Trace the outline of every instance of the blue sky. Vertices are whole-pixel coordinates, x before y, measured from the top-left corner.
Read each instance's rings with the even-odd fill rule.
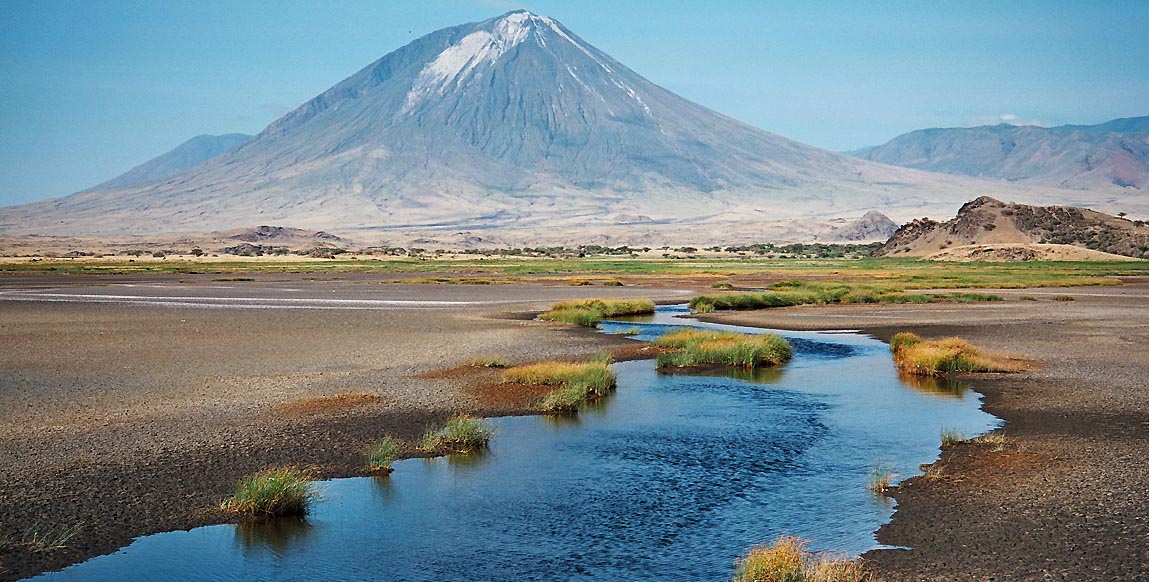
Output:
[[[281,115],[387,53],[433,30],[524,8],[559,19],[577,34],[654,82],[720,112],[770,131],[823,148],[844,150],[877,144],[912,129],[1000,123],[1095,123],[1118,117],[1149,115],[1149,2],[847,2],[487,0],[204,1],[6,1],[0,18],[0,206],[65,195],[106,180],[201,133],[257,132]]]

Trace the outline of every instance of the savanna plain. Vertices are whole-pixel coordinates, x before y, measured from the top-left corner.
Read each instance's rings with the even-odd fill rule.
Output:
[[[956,336],[1022,363],[1009,373],[977,373],[973,387],[985,396],[984,409],[1005,421],[991,439],[948,435],[939,460],[890,490],[899,507],[892,522],[877,532],[880,543],[909,549],[874,550],[862,557],[869,575],[881,580],[1132,580],[1149,578],[1149,465],[1149,266],[1144,262],[1041,263],[949,263],[884,259],[637,258],[281,261],[271,258],[228,262],[168,257],[134,260],[11,261],[0,268],[0,479],[0,580],[19,579],[113,551],[141,535],[235,520],[220,507],[240,478],[271,467],[294,466],[317,478],[365,475],[364,452],[388,436],[403,456],[434,454],[416,446],[428,430],[460,414],[484,417],[537,413],[546,386],[500,381],[502,367],[548,361],[577,362],[607,351],[617,360],[655,357],[631,340],[536,317],[557,302],[589,298],[648,299],[661,304],[692,302],[706,320],[785,330],[859,330],[884,340],[908,331],[927,339]]]

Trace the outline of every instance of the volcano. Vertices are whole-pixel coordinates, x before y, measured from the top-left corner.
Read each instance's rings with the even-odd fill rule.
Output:
[[[389,54],[292,111],[238,147],[182,173],[132,187],[82,192],[65,198],[0,209],[0,234],[120,235],[214,231],[270,224],[327,231],[380,240],[425,237],[444,241],[470,239],[525,242],[618,241],[731,241],[741,238],[803,238],[812,220],[859,217],[875,209],[901,220],[927,213],[951,214],[964,201],[986,192],[1024,200],[1030,195],[1004,185],[889,166],[815,148],[738,122],[659,87],[575,35],[555,19],[517,10],[496,18],[433,32]]]

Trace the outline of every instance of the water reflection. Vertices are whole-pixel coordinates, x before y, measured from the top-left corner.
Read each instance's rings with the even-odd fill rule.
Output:
[[[306,538],[312,533],[313,527],[305,518],[295,517],[284,517],[262,520],[242,522],[235,526],[235,538],[237,545],[241,547],[245,553],[269,550],[276,556],[285,555],[292,546],[305,545]]]
[[[939,396],[957,398],[963,398],[970,389],[970,383],[946,377],[930,377],[914,375],[899,371],[898,378],[906,386],[923,393]]]
[[[710,377],[728,378],[758,384],[774,384],[781,381],[786,372],[784,367],[762,367],[753,369],[741,368],[701,368],[687,369],[659,368],[657,373],[667,375]]]

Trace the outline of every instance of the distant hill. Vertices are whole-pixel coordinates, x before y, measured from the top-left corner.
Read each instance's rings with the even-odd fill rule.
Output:
[[[823,241],[850,242],[867,242],[884,241],[894,234],[899,228],[898,224],[885,215],[877,211],[869,211],[856,221],[847,222],[840,227],[829,231],[819,238]]]
[[[233,149],[249,139],[250,135],[234,133],[221,135],[200,135],[185,142],[172,150],[141,164],[118,176],[87,190],[88,191],[105,191],[118,190],[152,182],[176,175],[200,165],[216,157]]]
[[[1071,189],[1149,189],[1149,117],[1119,119],[1096,125],[1068,125],[1050,128],[1031,126],[996,125],[967,128],[927,129],[904,134],[883,145],[851,152],[862,159],[911,168],[991,179],[1051,185]]]
[[[1127,257],[1149,259],[1149,225],[1142,221],[1132,221],[1082,208],[1055,206],[1044,207],[1005,203],[989,197],[981,197],[962,206],[955,218],[945,222],[921,218],[904,225],[876,252],[876,256],[917,257],[1028,259],[1046,258],[1061,245],[1085,249],[1098,255],[1105,253]],[[1090,258],[1085,254],[1078,253],[1071,258]]]

